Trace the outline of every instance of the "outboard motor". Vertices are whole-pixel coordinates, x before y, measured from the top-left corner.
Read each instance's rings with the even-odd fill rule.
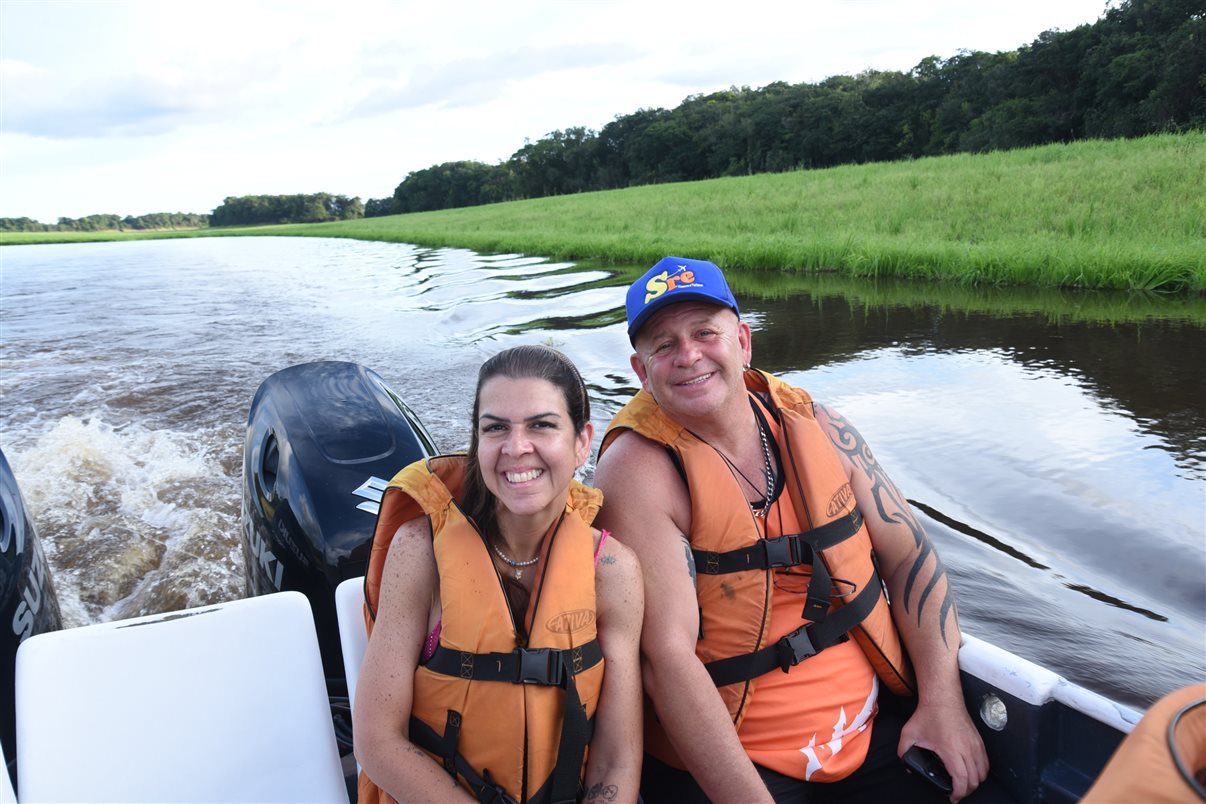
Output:
[[[0,450],[0,701],[0,742],[3,746],[3,758],[14,787],[16,783],[15,698],[15,659],[19,645],[29,636],[60,629],[62,625],[60,609],[46,559],[32,522],[28,515],[15,478],[4,454]]]
[[[326,361],[291,366],[270,376],[260,386],[251,404],[244,451],[241,529],[247,596],[286,590],[300,591],[308,597],[313,611],[328,687],[334,697],[346,693],[333,591],[341,581],[365,574],[379,503],[388,479],[411,462],[436,453],[434,442],[413,412],[373,371],[353,363]]]

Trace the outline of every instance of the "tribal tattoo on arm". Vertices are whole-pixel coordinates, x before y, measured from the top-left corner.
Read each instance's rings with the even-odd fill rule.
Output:
[[[903,593],[905,611],[911,613],[910,601],[915,583],[928,559],[932,556],[934,561],[933,573],[919,594],[916,604],[916,613],[918,626],[929,597],[941,579],[946,576],[946,569],[908,502],[875,459],[869,447],[856,429],[843,417],[832,409],[817,403],[813,407],[828,420],[827,433],[835,447],[847,456],[857,471],[862,471],[871,482],[878,516],[885,523],[906,526],[912,534],[918,553],[909,571]],[[954,596],[948,579],[939,609],[939,630],[945,646],[947,642],[946,624],[954,606]]]

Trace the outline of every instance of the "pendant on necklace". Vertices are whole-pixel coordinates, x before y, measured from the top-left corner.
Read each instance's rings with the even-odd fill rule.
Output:
[[[497,544],[492,544],[494,551],[503,562],[514,570],[514,576],[517,581],[521,580],[524,567],[530,566],[536,563],[540,557],[539,553],[526,561],[516,561],[508,556],[499,548]]]

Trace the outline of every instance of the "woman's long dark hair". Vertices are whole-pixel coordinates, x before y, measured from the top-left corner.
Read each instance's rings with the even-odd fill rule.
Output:
[[[479,435],[480,396],[484,384],[490,379],[501,376],[510,379],[542,379],[551,383],[562,391],[574,430],[575,435],[579,435],[590,420],[590,405],[586,387],[576,367],[563,353],[551,347],[542,345],[524,345],[504,350],[485,361],[479,370],[471,421],[471,435],[462,504],[462,511],[476,523],[479,530],[491,544],[496,544],[499,538],[497,527],[497,499],[487,488],[481,475],[478,455]]]

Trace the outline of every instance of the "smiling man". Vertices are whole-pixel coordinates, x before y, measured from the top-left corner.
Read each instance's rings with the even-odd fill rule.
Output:
[[[643,388],[613,419],[603,440],[595,480],[609,502],[602,517],[638,553],[644,573],[646,610],[642,640],[644,686],[653,711],[646,717],[646,756],[641,795],[645,801],[940,801],[947,795],[907,770],[898,757],[915,745],[936,752],[952,778],[951,801],[975,791],[989,771],[983,744],[964,707],[956,661],[960,637],[953,595],[943,566],[918,520],[854,428],[834,411],[812,401],[808,394],[751,367],[751,332],[719,267],[709,262],[667,256],[627,290],[628,332],[636,352],[629,358]]]

